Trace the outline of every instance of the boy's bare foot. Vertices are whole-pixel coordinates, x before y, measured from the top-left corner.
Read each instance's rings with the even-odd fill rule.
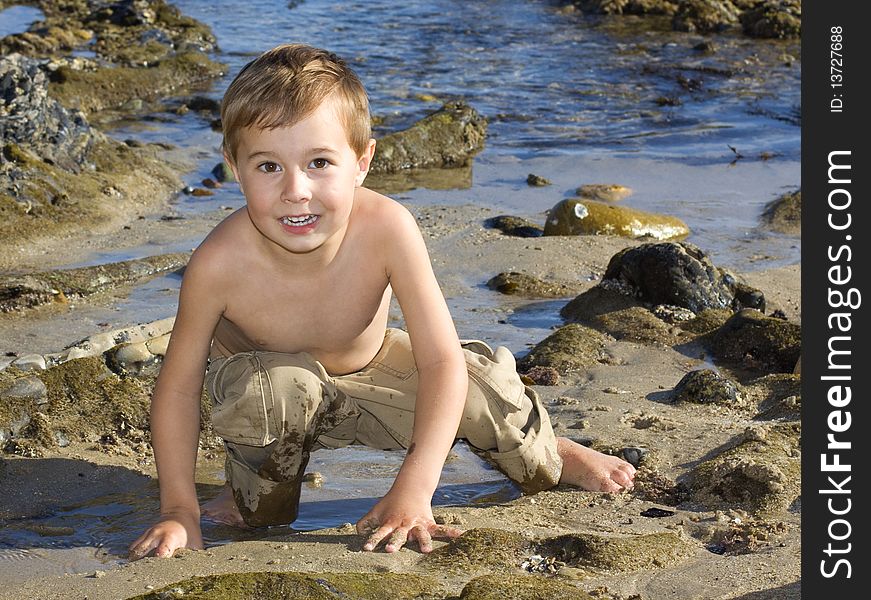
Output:
[[[557,452],[563,460],[563,467],[559,483],[565,483],[577,486],[589,491],[618,492],[632,488],[636,469],[631,464],[615,456],[607,455],[560,436],[557,440]]]
[[[248,528],[241,515],[236,504],[231,487],[227,483],[218,496],[202,504],[201,509],[202,516],[215,522],[241,528]]]

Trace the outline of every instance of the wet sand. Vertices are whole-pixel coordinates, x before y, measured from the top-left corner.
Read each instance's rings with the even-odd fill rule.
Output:
[[[588,534],[640,541],[645,534],[675,534],[684,550],[668,559],[656,555],[657,549],[626,547],[627,564],[590,570],[565,566],[554,579],[606,599],[650,598],[760,599],[800,598],[800,503],[792,503],[790,509],[758,517],[739,510],[714,511],[684,505],[675,509],[642,493],[598,494],[561,486],[553,490],[490,505],[436,507],[436,517],[462,528],[492,528],[539,540],[566,534]],[[664,347],[612,340],[605,349],[610,360],[548,387],[537,386],[558,433],[601,448],[637,447],[647,449],[647,464],[661,479],[676,480],[753,424],[754,412],[713,405],[675,405],[663,400],[685,373],[706,363],[705,358]],[[362,540],[347,526],[305,533],[263,532],[263,539],[239,541],[163,560],[150,558],[130,564],[120,559],[118,546],[104,549],[105,567],[87,572],[22,579],[13,576],[39,549],[17,558],[7,551],[0,563],[3,585],[0,598],[130,598],[197,575],[240,572],[391,573],[434,576],[443,595],[457,595],[473,577],[489,571],[504,575],[522,573],[521,562],[470,567],[457,558],[455,570],[411,548],[393,555],[361,552]],[[481,225],[495,211],[475,206],[415,208],[445,295],[460,309],[453,312],[461,335],[471,328],[497,341],[503,336],[516,354],[524,349],[515,345],[530,333],[510,318],[529,301],[480,290],[486,280],[503,271],[519,271],[545,279],[571,280],[581,290],[596,283],[613,253],[636,242],[607,236],[585,237],[512,238]],[[77,442],[33,460],[4,455],[0,468],[4,491],[0,504],[0,518],[20,524],[40,514],[111,492],[129,492],[144,498],[134,519],[145,521],[157,505],[153,466],[146,455],[114,455]],[[764,291],[771,311],[780,307],[791,321],[800,322],[800,265],[747,273],[747,281]],[[150,238],[172,240],[165,223],[147,222],[118,236],[94,237],[91,242],[108,248]],[[208,497],[219,488],[214,476],[223,467],[220,448],[200,453],[198,468],[201,496]],[[747,552],[719,554],[713,543],[731,532],[733,541],[744,534]],[[206,231],[220,215],[185,221],[190,230]],[[675,512],[665,517],[641,516],[650,507]],[[477,309],[469,300],[485,294],[488,303]],[[45,531],[46,536],[62,536],[64,532]],[[538,572],[526,577],[549,577]]]

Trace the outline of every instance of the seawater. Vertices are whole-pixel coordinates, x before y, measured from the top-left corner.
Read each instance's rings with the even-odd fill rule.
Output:
[[[689,240],[710,253],[717,264],[744,271],[800,262],[800,241],[760,229],[758,219],[767,201],[800,186],[800,69],[798,42],[755,40],[732,34],[705,36],[671,32],[659,20],[566,13],[558,2],[502,0],[356,1],[339,3],[316,0],[244,3],[198,0],[175,1],[182,12],[210,25],[219,41],[215,59],[228,64],[227,76],[197,90],[179,90],[219,99],[232,77],[257,54],[282,42],[300,42],[328,48],[348,60],[369,90],[373,114],[384,119],[375,135],[408,126],[449,100],[462,98],[490,120],[485,148],[474,160],[471,187],[433,191],[422,187],[393,196],[417,206],[476,204],[543,222],[545,211],[583,183],[620,183],[636,191],[623,205],[679,216],[694,231]],[[155,510],[155,490],[139,490],[135,494],[98,498],[84,506],[64,507],[45,517],[45,526],[73,527],[73,537],[45,539],[27,529],[6,529],[0,541],[0,570],[24,577],[63,571],[83,571],[117,563],[127,542],[138,534]],[[387,488],[402,456],[349,448],[339,461],[330,453],[316,454],[311,466],[328,474],[325,488],[307,491],[297,528],[308,529],[356,521]],[[509,305],[495,293],[479,285],[469,297],[448,300],[464,335],[520,350],[543,337],[558,323],[559,300]],[[141,115],[103,125],[115,137],[172,143],[197,161],[187,180],[195,186],[220,159],[220,137],[201,116],[147,108]],[[449,464],[436,503],[512,498],[517,489],[469,455],[462,455],[453,475]],[[179,278],[170,275],[140,287],[112,308],[114,323],[134,323],[174,315]],[[244,204],[236,186],[226,186],[210,199],[197,199],[179,194],[174,209],[181,215]],[[524,181],[529,172],[550,178],[553,186],[531,189]],[[221,529],[205,527],[210,545],[235,539]],[[484,310],[505,310],[506,317],[497,332]],[[115,255],[94,256],[94,262],[135,258],[136,248]],[[368,473],[349,466],[356,462],[384,465],[383,473]],[[180,239],[176,249],[194,247],[200,239]],[[718,48],[712,55],[695,48],[706,41]],[[12,563],[32,564],[36,570],[3,567]],[[12,32],[27,29],[17,21]]]

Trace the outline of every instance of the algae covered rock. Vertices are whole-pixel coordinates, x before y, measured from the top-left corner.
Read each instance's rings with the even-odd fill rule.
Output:
[[[785,194],[776,199],[767,205],[762,216],[764,222],[772,229],[779,232],[791,235],[801,235],[801,189],[797,191]]]
[[[609,202],[616,202],[625,198],[632,194],[632,190],[628,187],[617,184],[585,184],[576,189],[575,194],[584,199],[599,200]]]
[[[556,579],[533,575],[502,574],[491,574],[478,577],[470,581],[464,588],[460,596],[460,600],[592,600],[592,596],[572,585]]]
[[[774,420],[795,421],[801,419],[801,376],[793,373],[771,373],[763,376],[748,383],[745,387],[749,396],[757,402],[759,413],[753,418],[757,420]]]
[[[739,12],[736,6],[728,0],[683,0],[680,4],[677,12],[673,18],[673,25],[674,29],[682,31],[702,33],[719,32],[738,23],[739,17]]]
[[[649,237],[660,240],[666,240],[683,238],[689,234],[689,229],[685,223],[676,217],[651,213],[598,201],[572,198],[561,201],[550,210],[544,228],[544,235],[614,235],[632,238]]]
[[[641,569],[661,568],[680,562],[694,553],[696,549],[695,545],[674,532],[664,532],[631,536],[604,536],[593,534],[569,534],[547,539],[538,546],[538,553],[544,556],[552,556],[572,567],[589,570],[593,573],[598,571],[629,572]]]
[[[733,447],[703,462],[689,472],[683,480],[692,500],[711,510],[737,508],[753,513],[782,511],[788,508],[801,493],[800,422],[776,423],[765,429],[751,430],[733,441]]]
[[[672,401],[676,403],[717,404],[729,406],[735,405],[742,401],[742,396],[737,385],[733,381],[710,369],[699,369],[687,373],[676,385],[673,392]]]
[[[370,174],[392,173],[408,169],[431,168],[449,168],[465,166],[469,164],[473,156],[483,147],[487,125],[486,120],[467,104],[460,102],[453,102],[444,105],[441,109],[421,120],[405,130],[390,134],[378,139],[375,156],[370,169]]]
[[[725,308],[733,305],[736,295],[736,282],[734,277],[715,266],[706,253],[694,245],[686,242],[648,243],[625,249],[612,257],[603,277],[603,284],[609,281],[629,291],[643,301],[654,305],[665,304],[686,308],[696,313],[709,308]]]
[[[521,217],[506,215],[501,215],[487,219],[484,223],[485,227],[498,229],[504,234],[517,237],[539,237],[543,235],[543,228],[539,225]]]
[[[610,335],[616,339],[654,345],[671,345],[678,342],[678,337],[670,326],[645,307],[634,306],[622,310],[605,313],[594,318],[590,323],[593,327]],[[678,328],[676,333],[683,333]]]
[[[561,308],[560,314],[566,321],[590,324],[596,321],[597,317],[606,314],[640,306],[641,302],[632,295],[626,294],[606,286],[596,285],[588,290],[584,291]]]
[[[525,549],[529,546],[529,542],[519,534],[503,530],[486,528],[477,528],[466,531],[446,545],[436,549],[427,556],[424,564],[432,567],[467,572],[482,569],[511,570],[519,566]]]
[[[282,598],[292,598],[296,600],[329,600],[337,598],[352,598],[356,600],[434,600],[444,597],[444,592],[436,581],[428,577],[405,573],[340,573],[255,572],[251,573],[233,573],[196,577],[167,586],[133,598],[132,600],[163,600],[182,597],[187,600],[272,600]]]
[[[801,34],[801,0],[765,0],[757,3],[752,7],[742,13],[740,19],[744,33],[753,37],[786,39],[787,38],[799,38]]]
[[[744,309],[736,313],[717,330],[711,334],[707,345],[715,357],[722,360],[740,364],[745,367],[788,373],[792,372],[801,353],[801,328],[798,324],[767,316],[754,309]]]
[[[548,282],[523,273],[513,272],[506,272],[497,275],[487,281],[487,286],[492,289],[504,294],[538,298],[558,298],[568,296],[577,291],[577,286],[573,286],[570,282]]]
[[[604,359],[604,347],[607,339],[602,333],[580,324],[573,323],[562,327],[536,345],[529,353],[518,362],[517,367],[519,371],[524,372],[535,366],[553,367],[562,374],[572,373],[592,366]]]

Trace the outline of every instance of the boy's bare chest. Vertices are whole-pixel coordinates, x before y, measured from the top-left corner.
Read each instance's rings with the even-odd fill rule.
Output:
[[[356,362],[367,362],[366,354],[377,352],[386,326],[390,295],[386,277],[375,273],[342,272],[312,280],[284,280],[259,276],[241,277],[239,285],[228,291],[226,309],[215,333],[215,339],[224,354],[254,350],[266,350],[280,352],[309,352],[324,363],[332,362],[338,369]]]

